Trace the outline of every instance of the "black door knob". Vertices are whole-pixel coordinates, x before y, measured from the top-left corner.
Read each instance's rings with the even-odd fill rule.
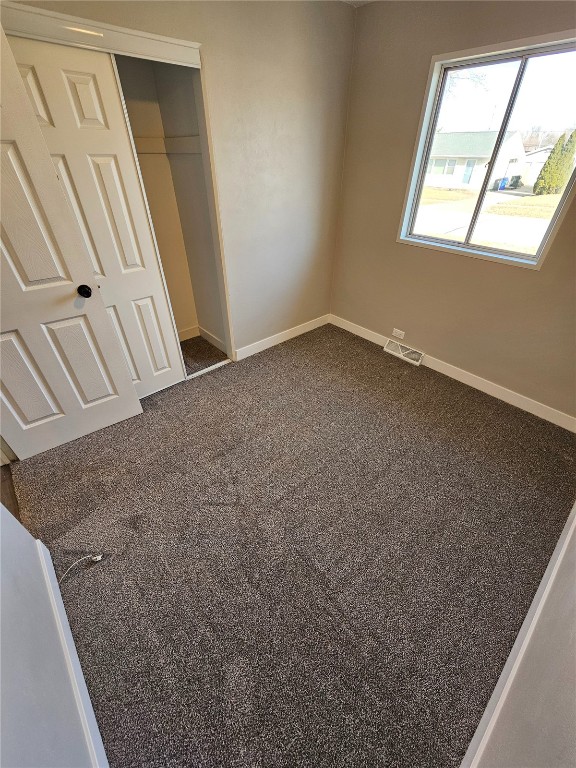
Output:
[[[86,298],[86,299],[91,297],[92,293],[92,289],[87,285],[81,284],[83,285],[78,286],[77,291],[77,292],[81,297]]]

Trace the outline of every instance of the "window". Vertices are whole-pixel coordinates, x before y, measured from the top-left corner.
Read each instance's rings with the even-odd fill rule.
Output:
[[[456,166],[456,159],[430,159],[428,163],[428,168],[427,173],[432,174],[439,174],[452,175]]]
[[[576,50],[573,42],[466,60],[436,63],[435,91],[430,96],[429,117],[424,126],[400,236],[403,241],[532,266],[537,265],[576,178],[576,103],[572,91],[576,76]]]

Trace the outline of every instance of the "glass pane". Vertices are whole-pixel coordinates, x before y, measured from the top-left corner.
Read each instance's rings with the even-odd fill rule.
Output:
[[[444,88],[416,216],[412,232],[419,235],[430,236],[460,242],[465,239],[479,193],[513,87],[520,64],[518,60],[448,69],[445,73]]]
[[[527,255],[536,254],[575,166],[576,146],[576,101],[572,90],[576,81],[576,51],[539,56],[529,59],[516,102],[512,112],[506,135],[499,152],[470,242]]]

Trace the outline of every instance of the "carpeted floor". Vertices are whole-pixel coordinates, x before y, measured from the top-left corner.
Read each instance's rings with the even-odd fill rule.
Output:
[[[415,368],[386,354],[377,346],[329,325],[204,377],[185,382],[144,400],[144,414],[14,466],[14,478],[23,519],[49,546],[59,573],[84,553],[105,553],[103,562],[71,573],[62,584],[62,593],[111,766],[122,766],[442,768],[458,765],[481,716],[553,550],[574,499],[575,447],[571,434],[426,368]]]
[[[198,336],[193,338],[180,342],[186,370],[188,376],[223,361],[227,359],[227,355],[212,345],[201,336]]]

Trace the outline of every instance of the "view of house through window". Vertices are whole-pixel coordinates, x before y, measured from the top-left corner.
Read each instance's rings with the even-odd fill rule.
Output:
[[[573,180],[576,163],[576,103],[572,91],[576,76],[576,50],[541,52],[488,62],[446,67],[441,81],[438,100],[411,217],[409,236],[466,245],[473,249],[508,253],[536,260],[564,193]]]

